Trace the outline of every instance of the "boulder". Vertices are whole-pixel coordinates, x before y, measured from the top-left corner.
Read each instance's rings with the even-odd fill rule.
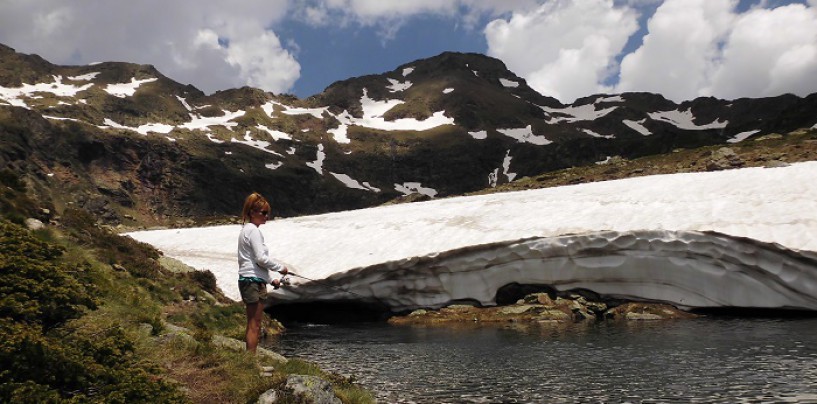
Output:
[[[33,218],[27,218],[24,223],[25,223],[26,228],[33,231],[39,230],[43,228],[45,226],[43,222],[37,219]]]
[[[302,397],[307,402],[317,404],[342,404],[341,400],[336,396],[330,383],[316,376],[304,375],[291,375],[287,377],[286,388],[290,390],[296,395]]]
[[[642,321],[649,320],[682,319],[699,317],[697,315],[680,310],[671,305],[651,303],[629,302],[610,309],[605,313],[605,317],[609,319],[618,319]]]
[[[397,325],[432,325],[453,324],[464,325],[468,324],[481,325],[516,323],[545,324],[560,324],[607,319],[640,320],[654,320],[680,318],[692,318],[697,316],[680,310],[670,305],[654,303],[628,303],[609,309],[606,303],[595,301],[588,301],[586,297],[576,294],[568,294],[566,298],[559,297],[554,300],[546,293],[533,293],[525,296],[515,304],[504,306],[482,308],[463,305],[455,305],[436,310],[419,309],[406,316],[396,316],[389,319],[389,323]]]
[[[743,160],[737,155],[733,149],[724,147],[714,151],[713,151],[706,163],[706,167],[707,171],[715,171],[728,169],[742,167],[744,164]]]
[[[258,399],[256,403],[259,404],[272,404],[277,403],[278,399],[278,393],[275,389],[271,389],[264,392]]]

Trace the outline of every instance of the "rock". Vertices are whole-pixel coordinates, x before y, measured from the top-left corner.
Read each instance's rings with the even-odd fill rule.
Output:
[[[706,163],[706,167],[707,171],[714,171],[740,167],[744,165],[743,160],[730,148],[724,147],[712,152],[710,159]]]
[[[537,293],[539,294],[535,294],[538,303],[544,305],[542,306],[550,307],[554,307],[555,303],[547,293]]]
[[[625,319],[628,320],[646,321],[653,320],[661,320],[665,318],[657,314],[645,313],[635,313],[629,312],[631,313],[625,313]]]
[[[529,304],[525,304],[521,305],[518,305],[503,307],[499,309],[498,313],[505,315],[512,315],[525,313],[532,310],[536,308],[537,306]]]
[[[567,322],[573,319],[571,316],[563,311],[556,309],[546,309],[539,313],[536,318],[536,321],[540,323],[552,322],[559,323]]]
[[[275,389],[271,389],[264,392],[258,399],[256,403],[259,404],[275,404],[278,400],[278,394]]]
[[[599,314],[603,314],[606,310],[607,312],[608,308],[607,304],[599,302],[586,302],[586,307],[594,313],[598,315]]]
[[[770,140],[775,140],[782,139],[784,135],[776,133],[772,133],[767,135],[761,136],[755,139],[754,141],[758,142]]]
[[[764,168],[776,168],[787,167],[791,164],[785,163],[787,162],[776,160],[772,160],[774,161],[770,161],[764,165]]]
[[[288,359],[282,355],[278,353],[262,347],[258,347],[256,353],[257,355],[277,363],[282,364],[287,363]]]
[[[337,398],[330,383],[316,376],[304,375],[291,375],[287,377],[286,388],[290,390],[295,394],[304,398],[307,402],[317,404],[342,404],[341,400]]]
[[[685,312],[667,304],[647,303],[639,303],[631,302],[609,309],[605,314],[606,318],[614,319],[637,320],[635,321],[652,320],[676,319],[685,318],[694,318],[699,316]]]
[[[44,228],[45,226],[42,221],[39,220],[34,218],[27,218],[24,223],[26,227],[30,230],[34,231],[39,230]]]
[[[246,342],[237,339],[225,337],[220,335],[214,335],[211,341],[214,346],[220,347],[236,351],[242,351],[246,349]],[[255,354],[276,363],[283,364],[287,362],[287,358],[275,352],[265,348],[258,347]]]
[[[158,258],[159,264],[164,268],[172,272],[177,273],[183,273],[192,272],[196,270],[178,260],[166,256],[162,256]]]
[[[121,265],[117,263],[111,265],[112,269],[119,272],[127,272],[127,269]]]
[[[468,305],[452,305],[444,308],[440,309],[440,312],[447,313],[461,313],[470,311],[476,309],[472,306]]]
[[[182,327],[166,322],[162,322],[163,329],[159,337],[166,341],[170,339],[178,338],[188,343],[192,344],[196,344],[198,343],[187,328]]]
[[[427,312],[426,310],[422,309],[412,311],[409,315],[409,317],[416,317],[425,315]]]
[[[152,335],[154,330],[154,328],[151,324],[145,323],[139,323],[138,328],[139,332],[145,335]]]
[[[242,341],[232,338],[225,337],[220,335],[214,335],[212,338],[212,342],[214,346],[221,347],[236,351],[241,351],[246,348],[246,344]]]

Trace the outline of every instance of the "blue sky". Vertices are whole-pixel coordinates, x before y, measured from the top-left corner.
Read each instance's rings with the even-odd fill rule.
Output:
[[[376,27],[351,26],[342,28],[334,27],[327,29],[313,27],[305,23],[291,20],[284,24],[280,32],[283,40],[290,39],[297,41],[300,49],[295,53],[301,62],[301,76],[292,89],[293,93],[302,98],[318,93],[336,81],[353,77],[390,71],[405,63],[434,56],[446,51],[486,53],[487,44],[482,34],[457,25],[452,19],[438,16],[426,16],[417,18],[398,32],[393,39],[384,40]]]
[[[1,0],[0,5],[0,42],[23,52],[37,54],[56,64],[84,64],[110,60],[152,64],[172,79],[211,92],[248,85],[276,93],[292,93],[302,98],[315,94],[337,80],[389,71],[404,63],[450,51],[483,53],[498,58],[539,92],[567,103],[590,94],[635,91],[657,92],[677,102],[705,95],[726,98],[773,96],[788,92],[804,96],[817,90],[817,0],[273,0],[144,0],[136,2],[121,0]]]
[[[479,32],[459,26],[451,19],[438,16],[428,16],[414,20],[392,38],[387,40],[378,33],[378,28],[366,26],[336,27],[325,29],[313,27],[301,22],[291,20],[284,24],[281,34],[282,38],[291,38],[298,41],[299,49],[296,54],[301,62],[301,76],[293,88],[293,93],[302,98],[318,93],[336,81],[369,74],[377,74],[395,69],[402,64],[434,56],[447,51],[485,53],[487,46],[484,36]]]

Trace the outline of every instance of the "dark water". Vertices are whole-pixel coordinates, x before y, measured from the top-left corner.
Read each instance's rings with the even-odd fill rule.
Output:
[[[267,345],[289,357],[299,357],[319,363],[323,368],[345,375],[354,375],[359,382],[376,393],[380,402],[456,403],[461,402],[521,402],[554,403],[594,402],[670,403],[711,402],[786,402],[817,403],[817,319],[707,319],[563,327],[451,329],[437,328],[398,327],[381,324],[291,327],[286,334]]]

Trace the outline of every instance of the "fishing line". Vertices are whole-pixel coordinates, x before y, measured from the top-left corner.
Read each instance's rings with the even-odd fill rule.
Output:
[[[288,272],[288,273],[282,276],[279,286],[274,288],[276,289],[281,286],[287,285],[287,286],[291,284],[289,280],[286,277],[286,275],[294,276],[314,283],[324,288],[330,289],[351,294],[352,295],[359,297],[363,299],[371,299],[375,297],[373,296],[369,297],[358,294],[354,292],[327,284],[323,282],[300,275],[292,272]]]

